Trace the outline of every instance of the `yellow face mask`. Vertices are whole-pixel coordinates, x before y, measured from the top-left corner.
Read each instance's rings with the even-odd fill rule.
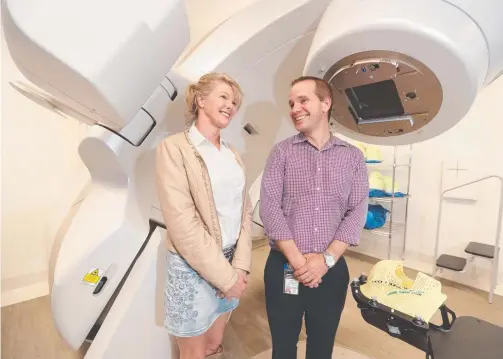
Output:
[[[414,281],[405,274],[403,266],[399,261],[387,260],[382,260],[373,266],[370,272],[366,283],[360,287],[361,293],[368,298],[376,297],[377,301],[382,304],[413,317],[418,316],[429,322],[435,313],[446,300],[447,296],[441,292],[441,283],[437,280],[423,273],[418,273]]]
[[[394,186],[393,188],[393,184],[392,177],[390,176],[385,176],[384,178],[383,176],[384,186],[384,190],[388,193],[393,193],[399,192],[399,189],[397,181],[395,179]]]
[[[382,162],[382,154],[379,148],[380,147],[378,147],[374,145],[366,144],[359,142],[355,142],[354,145],[359,149],[360,149],[363,154],[365,159],[367,162],[378,163]]]
[[[374,171],[369,174],[369,185],[370,189],[385,190],[386,188],[385,184],[384,177],[380,172]]]
[[[366,160],[369,162],[373,162],[378,163],[382,162],[382,154],[380,150],[377,146],[371,145],[367,145],[366,148]]]

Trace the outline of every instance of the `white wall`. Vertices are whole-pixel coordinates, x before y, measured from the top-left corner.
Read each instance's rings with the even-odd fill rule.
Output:
[[[448,188],[489,175],[503,176],[503,142],[501,138],[503,131],[503,109],[500,104],[503,93],[503,78],[499,78],[482,92],[470,112],[456,127],[436,138],[413,146],[410,191],[412,197],[409,203],[406,254],[406,264],[418,269],[430,272],[434,257],[434,248],[437,226],[441,172],[441,162],[445,161],[445,169],[458,167],[467,171],[444,171],[444,189]],[[471,241],[493,244],[495,240],[497,215],[499,198],[499,183],[495,180],[450,193],[458,197],[472,200],[445,201],[443,205],[440,238],[440,253],[463,256],[465,246]],[[444,271],[444,276],[485,290],[489,288],[490,266],[488,261],[477,259],[473,264],[475,274],[470,270],[462,275]],[[387,237],[378,236],[364,232],[361,244],[357,251],[383,258],[387,256]],[[401,256],[403,232],[397,231],[393,238],[392,257],[397,260]],[[499,293],[503,294],[503,252],[500,250]],[[399,163],[408,163],[408,146],[399,147]],[[406,168],[397,169],[399,186],[406,187]],[[393,152],[392,147],[380,147],[387,163],[391,163]],[[399,204],[401,200],[397,200],[396,221],[404,221],[404,207]],[[391,175],[391,171],[379,169],[383,175]]]

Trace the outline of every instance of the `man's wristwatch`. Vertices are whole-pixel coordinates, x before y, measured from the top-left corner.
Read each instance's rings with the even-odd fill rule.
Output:
[[[329,269],[333,267],[335,265],[336,261],[334,257],[327,252],[325,252],[327,251],[323,252],[323,257],[324,255],[325,262]]]

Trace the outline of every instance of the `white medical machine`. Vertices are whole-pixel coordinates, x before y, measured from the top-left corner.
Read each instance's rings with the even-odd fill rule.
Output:
[[[503,68],[503,0],[441,0],[257,0],[224,21],[189,49],[190,31],[185,1],[181,0],[106,1],[30,0],[2,0],[2,27],[11,57],[28,82],[13,85],[31,100],[90,126],[79,148],[79,155],[90,172],[92,184],[65,232],[60,248],[51,285],[52,312],[57,329],[67,344],[76,350],[87,340],[92,341],[85,359],[171,359],[171,344],[163,327],[162,278],[158,248],[162,240],[162,220],[154,187],[154,149],[163,137],[184,129],[184,90],[188,83],[211,71],[226,72],[240,83],[245,93],[243,108],[225,131],[225,137],[243,154],[249,179],[257,178],[273,144],[295,133],[288,116],[287,100],[290,82],[303,74],[321,77],[329,81],[335,92],[335,108],[331,121],[332,130],[356,140],[380,145],[411,144],[438,136],[452,127],[464,117],[481,91],[500,75]]]

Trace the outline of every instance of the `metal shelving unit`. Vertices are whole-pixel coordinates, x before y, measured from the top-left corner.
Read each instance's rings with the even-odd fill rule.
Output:
[[[403,230],[403,241],[401,258],[404,259],[406,244],[407,223],[408,213],[408,207],[410,196],[410,178],[412,163],[412,145],[409,144],[408,163],[402,164],[397,163],[397,146],[393,146],[393,160],[391,164],[375,163],[367,163],[368,169],[388,168],[392,168],[392,195],[389,197],[369,197],[369,203],[388,203],[390,207],[389,210],[389,218],[383,227],[372,230],[364,230],[375,235],[388,236],[388,251],[387,255],[388,259],[391,259],[391,255],[392,243],[394,235]],[[407,185],[405,191],[406,196],[400,197],[395,197],[395,187],[396,173],[397,169],[403,167],[407,169]],[[405,206],[404,221],[397,221],[394,214],[395,204],[399,201],[403,201]]]

